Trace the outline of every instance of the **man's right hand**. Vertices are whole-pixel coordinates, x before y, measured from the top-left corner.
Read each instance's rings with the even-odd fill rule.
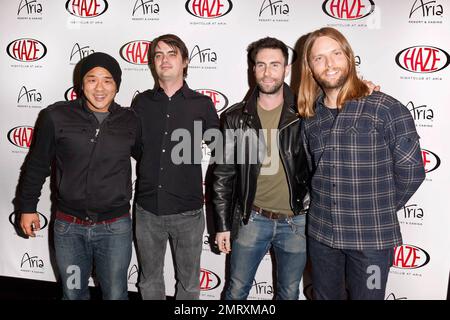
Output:
[[[224,232],[218,232],[216,235],[215,242],[217,245],[220,251],[226,254],[230,253],[231,252],[230,237],[230,231],[226,231]]]
[[[40,230],[40,226],[39,215],[35,212],[33,213],[22,213],[21,215],[20,222],[20,226],[24,233],[28,236],[34,237],[36,236],[34,232],[34,231],[38,231]]]

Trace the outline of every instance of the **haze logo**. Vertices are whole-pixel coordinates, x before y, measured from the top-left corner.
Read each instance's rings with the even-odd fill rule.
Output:
[[[195,89],[195,91],[196,91],[211,98],[216,110],[216,112],[220,112],[228,107],[228,98],[222,93],[218,91],[211,89]]]
[[[266,281],[257,282],[255,278],[253,281],[252,287],[257,295],[272,295],[274,290],[272,285],[268,284],[268,282]]]
[[[94,18],[99,16],[103,14],[107,11],[108,7],[108,2],[105,0],[68,0],[66,3],[66,10],[72,15],[81,18]]]
[[[91,54],[95,52],[95,51],[88,46],[84,46],[82,47],[77,43],[75,43],[71,51],[70,56],[70,61],[75,58],[79,61]]]
[[[127,276],[128,282],[132,282],[135,283],[137,282],[137,278],[139,273],[139,269],[137,265],[135,264],[133,264],[129,269],[128,274],[128,278]]]
[[[19,92],[18,96],[17,103],[30,103],[41,102],[42,98],[41,92],[40,94],[37,90],[38,89],[29,89],[29,90],[24,86],[22,86]]]
[[[422,17],[420,18],[438,17],[442,17],[443,11],[443,7],[441,4],[437,4],[437,1],[431,1],[415,0],[412,6],[410,11],[409,18],[411,19],[414,14],[415,17],[420,16]]]
[[[394,261],[393,265],[395,268],[406,269],[417,269],[422,267],[426,265],[430,260],[430,256],[425,250],[413,245],[403,244],[405,245],[395,247],[394,257]]]
[[[202,49],[197,45],[195,45],[191,51],[190,53],[189,60],[190,63],[195,62],[197,62],[201,64],[212,63],[217,63],[217,54],[210,48],[206,48]]]
[[[120,49],[120,54],[121,58],[128,62],[132,64],[139,65],[148,65],[149,61],[148,60],[148,55],[151,44],[151,42],[146,40],[135,40],[127,43],[123,45]]]
[[[218,287],[221,283],[221,280],[219,276],[215,273],[209,270],[201,268],[200,273],[200,290],[203,291],[208,291],[213,290]]]
[[[39,60],[43,58],[47,53],[47,49],[45,45],[40,41],[35,39],[27,38],[20,38],[22,39],[17,39],[8,44],[7,49],[7,54],[13,59],[17,61],[24,62],[34,62]]]
[[[411,101],[409,101],[406,105],[412,116],[415,121],[433,121],[434,117],[434,114],[433,109],[430,108],[426,105],[417,105],[417,106]]]
[[[48,224],[48,220],[46,216],[39,212],[37,212],[39,216],[40,224],[40,230],[42,230],[46,228]],[[12,212],[9,217],[9,222],[12,224],[10,225],[16,226],[17,213],[16,212]]]
[[[32,15],[35,14],[42,14],[42,4],[35,0],[21,0],[19,4],[19,5],[17,13],[18,16],[22,14]]]
[[[425,170],[426,173],[429,173],[435,170],[440,166],[441,162],[440,157],[439,159],[438,155],[431,151],[424,149],[422,149],[422,157]]]
[[[439,71],[445,68],[449,65],[450,61],[450,57],[448,53],[440,48],[429,46],[413,46],[408,48],[401,50],[396,56],[395,60],[398,66],[403,69],[410,72],[419,73],[430,73]]]
[[[21,271],[30,271],[30,269],[43,269],[44,267],[44,263],[42,259],[41,259],[37,256],[31,256],[27,253],[25,253],[22,258],[20,264],[20,269],[26,269]]]
[[[271,15],[269,16],[285,16],[289,14],[289,5],[282,0],[274,0],[276,1],[268,0],[264,0],[261,5],[259,13],[259,17]]]
[[[155,14],[159,14],[160,9],[159,4],[154,1],[155,0],[146,0],[148,1],[140,0],[136,0],[136,1],[133,8],[132,15],[133,17],[141,15],[142,16],[146,16]]]
[[[33,135],[34,129],[34,128],[30,126],[18,126],[13,128],[8,132],[7,137],[9,142],[14,145],[20,148],[28,149],[30,147]]]
[[[407,300],[407,297],[398,297],[398,299],[394,293],[390,293],[390,294],[386,296],[385,300]]]
[[[325,0],[322,6],[322,9],[324,13],[332,18],[340,20],[355,20],[362,19],[370,15],[375,9],[375,3],[371,0]]]
[[[77,99],[78,97],[76,92],[74,88],[75,87],[71,87],[67,89],[64,94],[64,97],[66,101],[72,101]]]
[[[188,0],[185,5],[185,9],[189,12],[188,13],[198,18],[207,19],[214,19],[222,17],[229,13],[232,9],[233,5],[231,0]]]

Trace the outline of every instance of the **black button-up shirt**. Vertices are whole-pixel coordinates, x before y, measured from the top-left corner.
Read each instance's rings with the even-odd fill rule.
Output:
[[[214,105],[209,97],[193,91],[185,84],[170,99],[161,88],[146,91],[136,96],[132,105],[142,122],[142,137],[143,145],[141,158],[138,164],[136,198],[137,203],[146,210],[158,215],[175,214],[201,208],[203,204],[203,190],[201,161],[202,155],[202,138],[205,131],[212,128],[219,129],[219,120]]]

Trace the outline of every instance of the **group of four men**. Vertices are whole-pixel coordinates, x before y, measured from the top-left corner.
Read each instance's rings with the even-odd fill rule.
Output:
[[[105,299],[127,299],[127,270],[131,259],[132,224],[129,212],[132,194],[130,155],[137,160],[137,183],[135,195],[135,232],[140,274],[138,284],[143,299],[165,299],[164,260],[168,239],[172,248],[177,281],[176,299],[198,299],[200,264],[204,226],[202,168],[197,156],[201,153],[201,143],[194,143],[180,151],[173,133],[182,128],[191,138],[199,134],[214,148],[212,200],[216,229],[216,243],[220,252],[231,253],[229,282],[226,287],[225,299],[246,299],[258,267],[269,248],[273,248],[276,264],[276,299],[298,299],[300,283],[307,258],[307,248],[312,263],[314,296],[318,299],[383,299],[394,247],[402,242],[396,213],[414,193],[425,178],[417,132],[408,110],[392,97],[368,88],[356,75],[353,52],[347,40],[334,28],[322,28],[309,34],[303,52],[298,102],[284,80],[290,71],[287,47],[281,40],[269,37],[258,40],[248,47],[248,55],[253,68],[256,85],[249,99],[231,107],[223,112],[220,143],[208,138],[207,130],[219,130],[219,121],[212,100],[190,89],[185,81],[188,65],[188,51],[182,40],[171,34],[162,35],[151,42],[150,63],[156,75],[155,88],[141,93],[133,100],[131,108],[122,108],[113,101],[121,83],[121,69],[116,60],[105,53],[93,53],[81,63],[82,97],[74,101],[56,103],[43,110],[38,120],[32,146],[20,177],[17,200],[21,215],[20,224],[25,234],[33,237],[40,226],[36,209],[42,186],[53,164],[57,194],[54,234],[56,260],[63,287],[63,299],[89,299],[88,281],[95,261],[95,273]],[[367,283],[374,266],[378,273],[375,285]],[[73,272],[78,272],[80,282],[73,282]]]

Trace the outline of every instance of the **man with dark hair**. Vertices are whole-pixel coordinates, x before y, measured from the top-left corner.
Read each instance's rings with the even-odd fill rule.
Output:
[[[165,34],[153,40],[150,53],[150,62],[156,76],[156,89],[146,91],[138,95],[133,102],[132,107],[140,117],[142,125],[143,152],[141,160],[138,164],[138,177],[136,195],[136,227],[137,249],[140,265],[140,274],[139,287],[143,299],[166,299],[164,279],[164,263],[167,243],[170,239],[177,281],[176,290],[176,299],[198,299],[200,292],[200,261],[204,228],[203,191],[201,164],[201,140],[195,139],[209,129],[219,127],[219,120],[213,104],[209,98],[190,89],[184,79],[187,74],[188,63],[187,48],[181,39],[171,34]],[[179,152],[177,148],[179,136],[186,136],[188,147]]]
[[[287,47],[281,40],[267,37],[252,43],[248,48],[248,56],[252,63],[256,84],[250,99],[239,103],[225,111],[223,121],[223,134],[225,141],[225,157],[223,163],[218,163],[214,170],[214,187],[213,202],[217,233],[216,242],[220,251],[227,254],[231,252],[230,267],[230,281],[225,294],[225,299],[246,299],[252,286],[258,266],[268,251],[272,247],[275,255],[276,263],[276,299],[299,299],[299,287],[306,261],[305,216],[309,201],[308,186],[308,174],[305,154],[300,134],[300,120],[297,114],[294,96],[284,80],[290,71]]]
[[[86,57],[81,63],[82,97],[70,102],[57,102],[42,111],[33,139],[33,145],[22,170],[17,199],[19,210],[21,214],[20,225],[26,235],[35,237],[35,232],[40,229],[39,218],[36,210],[43,183],[50,174],[50,166],[55,159],[57,195],[56,210],[56,219],[54,225],[54,241],[57,264],[63,287],[63,299],[89,299],[88,282],[94,262],[97,279],[100,285],[104,299],[128,299],[127,272],[132,252],[132,225],[129,212],[132,193],[131,186],[131,166],[130,157],[133,153],[137,158],[140,146],[140,130],[138,117],[128,108],[122,108],[113,101],[120,86],[122,72],[118,63],[114,58],[104,53],[96,52]]]
[[[354,54],[347,40],[338,30],[331,28],[322,28],[311,33],[305,43],[298,103],[300,114],[305,118],[302,132],[309,163],[313,171],[311,197],[308,225],[308,248],[312,263],[314,295],[316,299],[346,299],[346,288],[350,299],[384,299],[387,279],[393,261],[394,247],[402,244],[400,229],[396,213],[411,197],[419,187],[425,177],[418,135],[410,112],[397,100],[381,92],[370,93],[368,89],[356,75]]]

